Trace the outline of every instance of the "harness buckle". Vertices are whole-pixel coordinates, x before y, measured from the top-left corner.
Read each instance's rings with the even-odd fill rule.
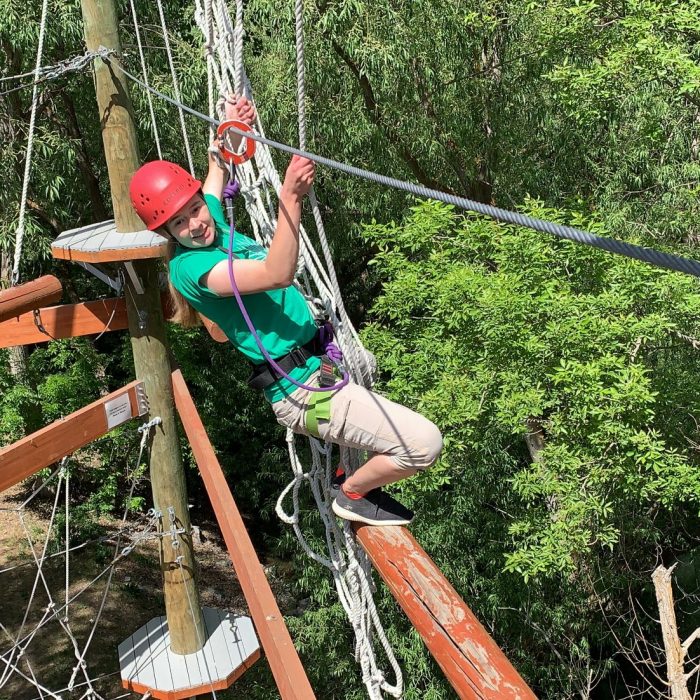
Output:
[[[319,381],[319,387],[327,387],[332,386],[336,383],[337,379],[335,372],[335,367],[327,355],[322,355],[321,359]]]
[[[302,367],[305,365],[308,358],[308,355],[304,352],[302,348],[297,347],[292,350],[288,353],[288,357],[292,360],[295,368]]]

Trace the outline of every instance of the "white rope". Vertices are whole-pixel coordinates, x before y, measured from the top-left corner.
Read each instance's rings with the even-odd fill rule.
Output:
[[[144,530],[132,537],[128,546],[121,548],[121,536],[126,533],[126,522],[131,509],[133,493],[141,473],[140,466],[151,429],[162,421],[157,417],[137,429],[141,434],[140,447],[135,467],[131,473],[131,483],[119,529],[114,542],[114,555],[108,566],[70,598],[70,552],[74,549],[70,545],[70,477],[66,467],[67,457],[63,459],[60,466],[16,511],[26,537],[36,568],[36,575],[20,627],[16,635],[12,635],[0,624],[12,645],[0,655],[4,666],[0,679],[0,689],[6,684],[12,675],[17,674],[33,686],[39,692],[40,698],[49,697],[61,700],[60,692],[53,692],[46,688],[38,681],[26,656],[27,650],[40,630],[53,620],[57,620],[71,643],[76,661],[66,689],[70,692],[79,687],[87,688],[81,697],[93,700],[104,700],[96,691],[85,660],[86,654],[94,637],[104,610],[116,564],[128,555],[138,543],[149,538],[157,526],[158,515],[152,510]],[[44,564],[50,557],[47,553],[60,498],[62,487],[65,488],[65,546],[60,554],[66,557],[65,568],[65,599],[62,606],[58,606],[54,600],[44,573]],[[82,648],[71,628],[69,617],[70,605],[105,575],[109,573],[99,608],[92,621],[92,627]],[[45,486],[57,476],[57,482],[53,508],[48,523],[42,552],[38,553],[24,518],[24,508]],[[25,634],[28,618],[34,604],[40,582],[48,599],[48,603],[39,621]],[[29,675],[25,674],[18,666],[22,658],[27,665]],[[76,682],[79,673],[84,678],[80,683]]]
[[[46,25],[48,6],[48,0],[43,0],[42,7],[34,75],[34,82],[32,94],[32,103],[29,127],[27,149],[18,223],[15,239],[15,246],[12,276],[12,286],[16,285],[19,281],[19,272],[25,228],[26,205],[30,178],[36,115],[38,104],[38,89]]]
[[[65,560],[64,564],[65,576],[65,600],[67,601],[69,597],[70,575],[70,558],[69,554],[70,550],[70,473],[67,464],[68,458],[64,458],[62,464],[65,475],[65,527],[64,531],[65,549]],[[65,617],[68,618],[68,606],[66,606]]]
[[[161,417],[155,417],[138,428],[141,438],[139,451],[135,466],[131,475],[131,484],[127,497],[121,522],[122,528],[126,522],[131,508],[133,493],[139,480],[141,460],[153,427],[162,423]],[[78,670],[85,667],[84,658],[91,644],[103,612],[110,589],[115,567],[111,567],[98,611],[94,618],[93,625],[86,641],[82,652],[79,656],[77,665],[74,669],[68,685],[72,688]],[[115,545],[115,556],[120,551],[121,539],[118,535]],[[66,609],[68,604],[66,601]]]
[[[397,698],[402,696],[403,682],[401,670],[378,617],[372,594],[371,571],[368,559],[363,550],[358,547],[348,522],[344,522],[345,548],[347,572],[344,580],[349,588],[337,585],[339,595],[354,628],[356,639],[356,657],[360,664],[365,684],[370,698],[381,700],[383,691]],[[333,298],[339,317],[336,327],[340,334],[345,336],[345,347],[353,353],[351,364],[356,368],[361,366],[361,345],[356,338],[348,338],[343,329],[347,318],[319,205],[312,186],[309,196],[316,227],[331,283]],[[295,21],[299,146],[300,150],[306,150],[306,118],[304,36],[304,0],[295,0]],[[396,681],[393,685],[387,682],[383,672],[379,669],[371,638],[376,635],[392,667]],[[337,527],[327,499],[317,497],[319,481],[313,480],[312,489],[327,530]],[[335,566],[344,563],[341,548],[335,548],[327,536],[328,546]],[[315,462],[320,460],[321,449],[317,441],[311,440],[312,452]],[[327,465],[326,470],[327,477],[332,469],[330,444],[325,449]],[[354,381],[368,384],[368,378],[356,371],[353,375]],[[299,503],[295,502],[295,513]]]
[[[163,33],[165,47],[172,79],[175,98],[178,103],[182,103],[179,82],[170,45],[169,36],[162,4],[162,0],[157,0],[157,4]],[[178,106],[179,118],[190,172],[194,178],[194,168],[192,155],[182,107]]]
[[[130,0],[130,4],[139,54],[144,84],[149,86],[147,69],[142,45],[140,28],[136,11],[134,0]],[[150,90],[146,90],[151,123],[156,144],[156,147],[159,159],[162,160],[163,158],[153,103],[152,96]]]
[[[383,693],[401,698],[403,683],[400,669],[381,625],[372,597],[373,588],[371,566],[365,554],[357,545],[348,522],[341,528],[331,510],[330,481],[334,471],[331,447],[311,438],[311,467],[305,471],[296,449],[295,435],[289,431],[287,437],[289,458],[294,477],[279,497],[276,508],[278,516],[292,527],[304,553],[330,571],[341,603],[351,623],[356,638],[355,656],[361,668],[363,680],[371,700],[381,700]],[[315,314],[324,311],[329,315],[336,331],[336,337],[345,357],[346,368],[355,382],[370,387],[374,369],[373,358],[362,346],[344,307],[318,203],[312,191],[310,199],[325,263],[318,256],[304,227],[300,225],[300,251],[296,282]],[[252,96],[243,65],[243,0],[236,0],[236,24],[232,25],[224,0],[196,0],[195,18],[206,41],[208,77],[216,86],[219,96],[213,117],[224,117],[224,98],[232,92]],[[261,244],[269,246],[277,223],[272,191],[279,195],[281,181],[268,146],[257,143],[254,160],[236,167],[236,172],[255,237]],[[306,485],[310,487],[324,526],[327,552],[319,553],[310,546],[300,526],[300,489]],[[297,0],[297,63],[300,143],[303,150],[306,141],[302,19],[303,5]],[[373,646],[373,640],[380,644],[396,678],[395,684],[389,683],[380,668]],[[360,455],[344,455],[344,463],[350,472],[361,463]],[[285,512],[284,502],[291,497],[292,512]],[[263,128],[258,116],[256,130],[264,136]]]

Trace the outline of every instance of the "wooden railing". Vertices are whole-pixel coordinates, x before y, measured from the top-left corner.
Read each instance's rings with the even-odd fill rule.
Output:
[[[312,700],[315,696],[261,565],[202,422],[180,371],[176,370],[173,374],[173,391],[177,408],[208,494],[262,645],[281,696],[282,700]]]
[[[404,527],[374,527],[359,525],[356,529],[357,538],[375,567],[410,620],[460,698],[467,700],[537,700],[535,696],[488,633],[432,560]]]
[[[41,307],[42,305],[54,303],[60,300],[62,293],[62,287],[60,282],[55,276],[47,275],[29,282],[0,291],[0,322],[10,318]]]
[[[134,381],[122,388],[39,430],[0,450],[0,491],[7,489],[62,458],[105,434],[118,425],[133,417],[143,415],[146,411],[145,395],[142,382]]]

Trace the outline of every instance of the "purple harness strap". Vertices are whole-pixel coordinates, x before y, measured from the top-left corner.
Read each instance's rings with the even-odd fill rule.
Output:
[[[233,250],[235,231],[235,219],[232,200],[240,191],[240,185],[236,179],[232,179],[225,187],[223,193],[224,198],[230,203],[230,232],[228,252],[228,266],[229,276],[233,292],[244,320],[256,343],[266,361],[281,377],[285,378],[297,387],[313,392],[328,392],[338,390],[345,386],[349,383],[349,376],[347,372],[343,371],[342,381],[332,386],[326,387],[316,387],[298,382],[284,371],[269,354],[258,335],[247,311],[236,283],[233,268]],[[342,361],[342,352],[333,342],[333,332],[331,324],[326,322],[319,329],[319,338],[326,355],[337,365]]]

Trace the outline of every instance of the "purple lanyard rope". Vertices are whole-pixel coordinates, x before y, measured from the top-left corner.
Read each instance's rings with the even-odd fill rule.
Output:
[[[349,383],[349,374],[343,370],[343,378],[339,383],[328,387],[316,387],[298,382],[283,370],[270,355],[264,346],[249,316],[236,283],[233,268],[233,251],[235,231],[235,219],[232,199],[240,192],[240,186],[237,180],[232,178],[223,190],[223,198],[230,201],[230,232],[228,250],[228,266],[229,276],[233,292],[244,320],[265,360],[277,373],[297,387],[313,392],[323,392],[339,390]],[[342,360],[342,351],[332,342],[332,336],[322,331],[320,337],[325,352],[336,365]]]

